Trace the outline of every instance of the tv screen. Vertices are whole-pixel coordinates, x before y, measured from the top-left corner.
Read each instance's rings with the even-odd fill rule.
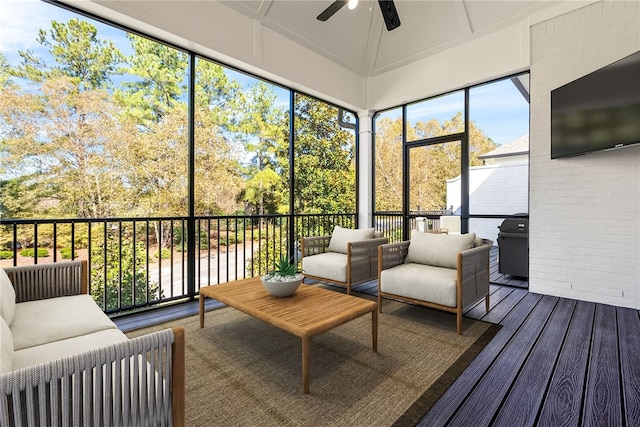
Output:
[[[573,156],[599,150],[618,148],[640,142],[640,51],[556,89],[551,92],[551,159]]]

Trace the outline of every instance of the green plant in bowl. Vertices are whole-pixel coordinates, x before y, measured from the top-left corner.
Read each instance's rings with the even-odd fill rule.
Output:
[[[278,297],[286,297],[292,295],[297,289],[304,277],[298,269],[297,263],[287,258],[284,257],[274,262],[274,269],[261,278],[264,285],[271,295]]]

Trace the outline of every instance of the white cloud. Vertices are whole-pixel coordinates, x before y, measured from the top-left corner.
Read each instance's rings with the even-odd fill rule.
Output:
[[[51,20],[63,20],[66,13],[62,8],[55,7],[38,0],[0,0],[0,51],[6,54],[37,47],[38,45],[36,41],[37,30],[41,28],[49,28]]]

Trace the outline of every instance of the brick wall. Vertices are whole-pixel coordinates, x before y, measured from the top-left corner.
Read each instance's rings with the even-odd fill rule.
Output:
[[[531,27],[531,118],[530,141],[530,291],[535,292],[640,309],[640,146],[615,151],[599,152],[572,158],[550,160],[550,91],[619,59],[640,50],[640,1],[602,1],[537,24]]]

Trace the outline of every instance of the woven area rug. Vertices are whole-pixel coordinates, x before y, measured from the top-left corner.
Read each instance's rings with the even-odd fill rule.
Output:
[[[421,307],[385,300],[379,320],[378,352],[372,352],[370,313],[313,338],[311,345],[311,372],[310,395],[302,394],[301,361],[301,340],[296,337],[229,307],[206,312],[204,329],[199,328],[198,317],[194,316],[127,333],[131,337],[171,326],[184,326],[186,333],[186,422],[189,427],[222,425],[267,426],[353,426],[415,425],[441,395],[497,332],[499,326],[465,318],[461,337],[456,334],[455,315]]]

